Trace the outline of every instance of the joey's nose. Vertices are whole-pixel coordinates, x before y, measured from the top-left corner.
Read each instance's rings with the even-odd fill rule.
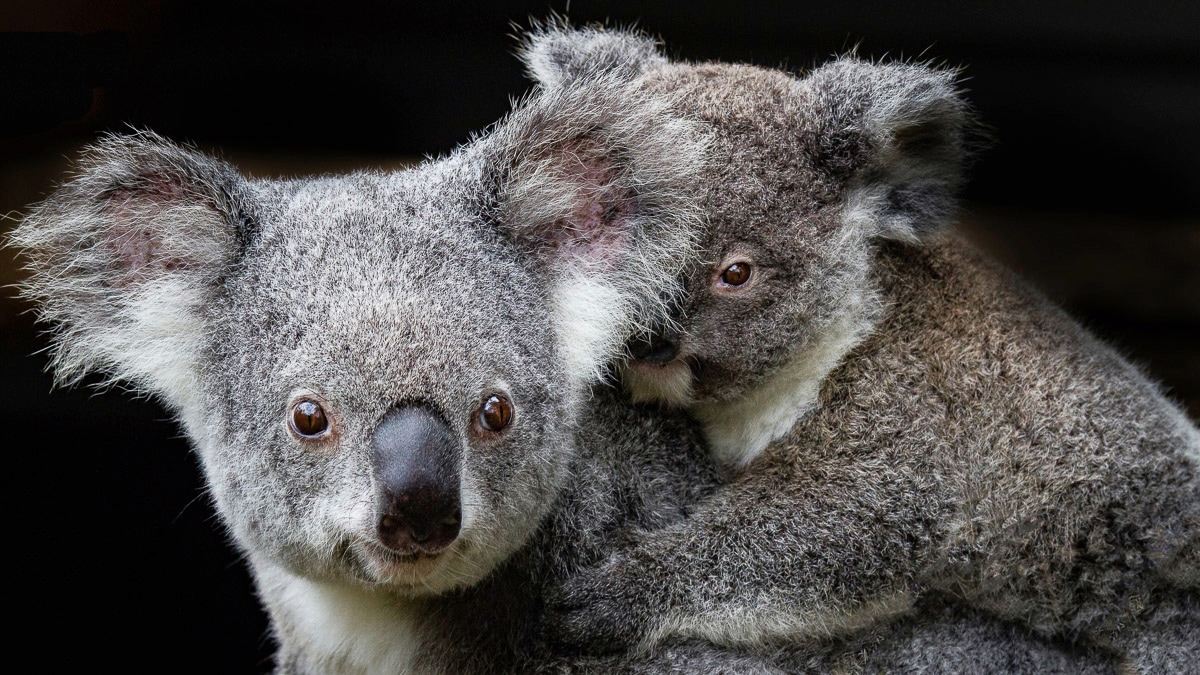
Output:
[[[648,339],[640,339],[633,341],[630,345],[629,350],[633,359],[640,361],[661,365],[665,364],[673,360],[678,355],[678,346],[675,340],[661,333],[656,333]]]
[[[389,412],[377,426],[373,438],[373,461],[379,488],[376,507],[377,533],[381,544],[399,552],[408,553],[417,551],[434,552],[447,546],[458,536],[461,518],[458,446],[448,426],[433,412],[421,407],[404,407]]]

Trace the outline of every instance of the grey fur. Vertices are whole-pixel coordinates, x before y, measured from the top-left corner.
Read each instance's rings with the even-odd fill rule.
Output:
[[[753,648],[855,632],[903,614],[920,598],[942,597],[1084,649],[1115,652],[1142,672],[1177,672],[1200,664],[1200,624],[1196,619],[1196,543],[1200,525],[1200,431],[1142,373],[1055,306],[947,229],[962,171],[970,118],[951,72],[914,64],[876,64],[844,57],[801,76],[742,65],[668,63],[657,57],[616,69],[641,90],[670,98],[675,114],[706,126],[713,160],[692,193],[706,215],[699,266],[686,279],[688,294],[662,332],[679,340],[679,356],[669,364],[631,363],[622,377],[635,398],[673,402],[699,420],[715,453],[733,466],[732,482],[698,506],[686,522],[642,534],[637,543],[565,585],[556,606],[561,639],[587,646],[650,646],[688,638]],[[591,69],[570,62],[571,33],[533,36],[527,55],[549,43],[567,75],[542,77],[547,88]],[[721,270],[735,260],[754,264],[752,280],[734,289],[717,283]],[[636,34],[612,35],[635,45],[617,51],[638,59],[653,44]],[[585,30],[574,58],[588,63],[597,38]]]
[[[579,81],[614,77],[629,80],[647,70],[666,64],[668,60],[659,53],[659,46],[652,38],[644,35],[635,40],[628,39],[628,33],[595,27],[585,27],[573,30],[563,17],[552,17],[544,22],[536,22],[525,32],[517,53],[524,64],[529,77],[548,89],[557,89]]]
[[[633,408],[597,383],[598,371],[665,301],[692,248],[695,214],[679,194],[703,161],[704,147],[692,124],[661,114],[661,103],[632,93],[609,104],[618,82],[602,82],[525,100],[505,121],[449,156],[397,174],[368,173],[289,180],[248,180],[224,162],[148,133],[106,137],[83,154],[74,177],[24,218],[10,241],[29,261],[23,291],[53,330],[52,364],[62,384],[97,371],[168,403],[193,444],[228,535],[249,562],[278,643],[278,672],[496,672],[572,666],[571,658],[553,656],[540,639],[540,588],[551,579],[593,562],[626,520],[652,528],[677,519],[717,478],[687,423]],[[375,531],[378,484],[372,462],[373,431],[390,410],[415,404],[445,423],[455,446],[463,501],[461,534],[438,556],[408,559],[382,550]],[[302,440],[287,427],[288,405],[300,395],[322,403],[333,431],[319,440]],[[475,428],[479,405],[492,393],[505,393],[516,408],[511,428],[490,437]],[[757,663],[758,657],[699,647],[686,654],[690,663]]]
[[[792,665],[794,670],[808,670],[814,672],[923,673],[930,674],[1009,673],[1095,675],[1116,673],[1114,660],[1104,653],[1094,650],[1080,650],[1033,635],[1024,627],[996,620],[978,612],[955,606],[925,603],[895,622],[879,624],[837,643],[827,652]]]
[[[705,175],[706,136],[689,117],[670,114],[676,96],[638,83],[633,69],[593,73],[542,92],[487,134],[450,156],[407,172],[281,181],[246,181],[227,164],[147,134],[105,140],[84,157],[76,177],[28,215],[13,237],[31,262],[25,292],[56,332],[53,357],[60,380],[70,383],[86,372],[103,372],[168,402],[191,438],[230,536],[250,562],[279,640],[279,672],[378,671],[485,672],[507,671],[754,672],[822,668],[832,647],[793,644],[738,652],[687,639],[648,652],[577,656],[554,653],[544,641],[541,606],[546,586],[602,560],[637,529],[687,528],[692,502],[712,503],[718,479],[690,425],[677,415],[631,406],[594,381],[621,341],[641,331],[674,300],[673,285],[693,257],[699,204],[691,194]],[[371,554],[369,520],[375,485],[369,460],[371,431],[388,409],[416,403],[436,412],[455,432],[468,507],[459,541],[429,571]],[[289,437],[283,417],[298,389],[329,405],[338,434],[318,444]],[[507,391],[518,408],[512,432],[486,442],[469,430],[482,396]],[[944,643],[917,630],[887,642],[902,662],[939,654]],[[932,630],[962,634],[976,619],[932,615]],[[1019,644],[984,618],[982,634],[996,637],[995,650]],[[1158,627],[1172,635],[1182,614],[1163,610]],[[881,232],[904,240],[911,218]],[[914,202],[900,199],[864,202],[877,210]],[[866,663],[892,663],[886,648]],[[868,638],[888,627],[872,621]]]

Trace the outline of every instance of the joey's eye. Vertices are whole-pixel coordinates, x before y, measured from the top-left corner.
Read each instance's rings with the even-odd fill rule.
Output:
[[[292,430],[300,436],[308,438],[314,438],[326,433],[329,427],[329,423],[326,413],[320,404],[310,399],[302,399],[292,406],[290,421]]]
[[[720,276],[720,280],[725,284],[729,286],[739,286],[745,283],[750,279],[752,271],[752,266],[746,262],[735,262],[724,269]]]
[[[512,407],[510,402],[501,395],[491,395],[484,402],[480,409],[478,417],[478,423],[483,429],[494,432],[498,432],[504,429],[511,423],[512,415]]]

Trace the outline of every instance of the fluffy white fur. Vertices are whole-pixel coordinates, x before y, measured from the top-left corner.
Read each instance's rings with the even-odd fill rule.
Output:
[[[666,364],[661,365],[637,362],[624,364],[621,373],[621,381],[634,402],[648,402],[661,401],[674,407],[685,408],[693,401],[694,376],[687,362],[688,354],[680,354],[678,358]]]
[[[631,312],[619,290],[593,277],[574,275],[559,283],[553,302],[559,327],[558,336],[561,351],[573,380],[581,385],[597,381],[603,376],[603,369],[617,347],[612,338],[630,323]]]
[[[756,457],[774,440],[786,434],[799,418],[816,408],[821,382],[870,331],[873,325],[862,310],[869,303],[867,295],[851,306],[858,311],[848,312],[832,324],[810,351],[803,352],[767,380],[736,401],[712,403],[702,402],[693,404],[688,411],[702,424],[712,455],[721,462],[736,468],[744,467]]]
[[[293,575],[277,567],[261,563],[256,566],[263,594],[274,606],[275,616],[281,618],[279,630],[296,634],[299,640],[290,640],[289,644],[303,644],[307,648],[302,657],[305,664],[322,672],[359,673],[366,675],[380,675],[409,672],[418,646],[416,626],[411,606],[397,602],[393,596],[335,582],[323,582]]]
[[[667,304],[680,293],[679,276],[693,261],[701,216],[698,205],[686,197],[688,184],[698,175],[707,160],[705,142],[696,125],[669,113],[670,100],[649,97],[611,73],[573,82],[570,88],[547,87],[541,94],[547,110],[570,110],[569,124],[547,118],[520,130],[526,137],[514,173],[506,177],[503,204],[505,221],[519,224],[537,237],[540,231],[553,229],[561,239],[545,243],[559,279],[552,302],[557,311],[567,357],[576,376],[593,381],[604,372],[602,366],[620,356],[627,336],[645,331],[666,313]],[[623,212],[597,232],[592,225],[574,224],[589,207],[602,208],[619,205]],[[597,92],[622,92],[622,106],[596,106]],[[622,149],[615,156],[590,154],[593,142],[597,147]],[[562,221],[578,228],[578,238],[563,238]],[[603,129],[601,138],[580,137],[579,129]],[[578,154],[578,164],[564,162],[563,149]],[[596,167],[591,173],[581,174],[580,168]]]

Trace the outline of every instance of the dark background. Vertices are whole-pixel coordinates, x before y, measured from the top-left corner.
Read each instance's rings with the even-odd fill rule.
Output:
[[[1198,418],[1200,406],[1200,3],[1043,0],[1001,3],[987,9],[962,2],[780,2],[741,6],[712,2],[638,4],[573,0],[568,11],[574,21],[636,22],[664,39],[670,52],[679,58],[737,60],[801,70],[857,45],[861,55],[928,59],[964,67],[971,99],[996,138],[973,171],[963,223],[966,230],[1141,364]],[[567,10],[566,3],[359,3],[306,12],[298,3],[203,2],[7,2],[0,9],[0,215],[0,235],[63,174],[69,156],[99,132],[136,125],[219,152],[252,174],[274,175],[399,166],[425,155],[445,152],[499,117],[527,86],[512,54],[512,23]],[[39,335],[26,306],[0,290],[0,402],[9,422],[7,556],[15,605],[7,613],[47,666],[116,665],[132,671],[261,672],[269,670],[271,646],[245,568],[224,541],[186,443],[160,406],[117,391],[98,395],[86,387],[52,393]],[[0,252],[0,283],[12,284],[21,274],[11,251]]]

